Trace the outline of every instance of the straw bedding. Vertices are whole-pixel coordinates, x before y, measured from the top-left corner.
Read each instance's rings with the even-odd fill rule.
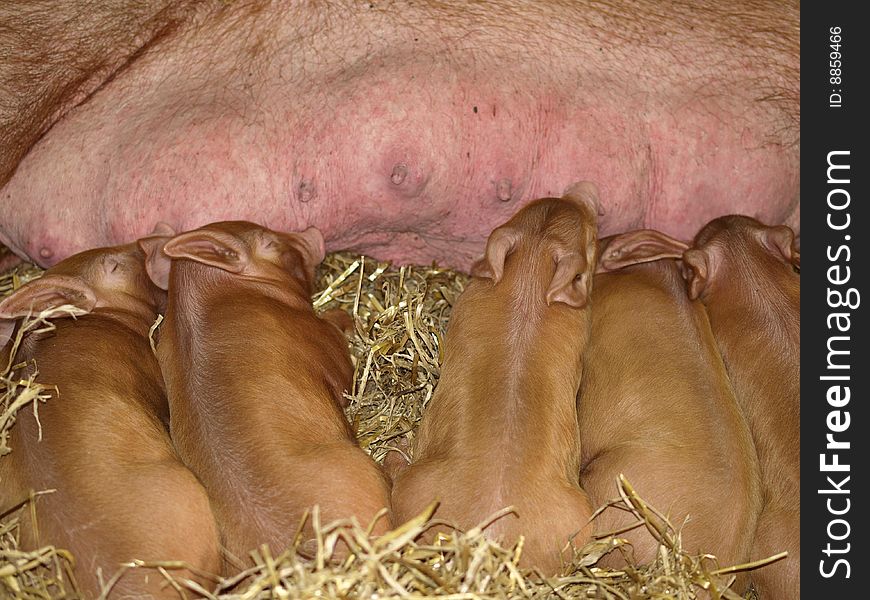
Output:
[[[380,539],[368,536],[366,525],[349,522],[321,523],[316,508],[309,515],[319,533],[317,557],[305,560],[293,547],[275,556],[266,547],[254,550],[255,566],[230,579],[214,578],[214,587],[205,590],[177,575],[178,563],[132,563],[106,580],[104,597],[127,568],[156,569],[182,598],[240,598],[498,598],[693,599],[705,588],[715,598],[740,599],[729,588],[731,568],[720,568],[713,556],[693,556],[681,551],[679,532],[673,527],[657,530],[647,516],[653,513],[627,481],[614,482],[614,501],[606,510],[630,510],[660,543],[660,551],[652,565],[634,565],[621,571],[607,571],[592,566],[607,551],[632,553],[618,536],[608,536],[567,552],[563,576],[548,578],[517,567],[523,541],[501,546],[483,536],[481,527],[453,535],[441,535],[429,546],[415,540],[437,516],[435,506]],[[350,344],[356,371],[346,415],[356,430],[360,445],[379,463],[391,452],[407,453],[415,429],[438,382],[443,337],[452,306],[467,282],[466,275],[435,267],[394,267],[357,256],[333,253],[322,265],[313,300],[317,311],[340,308],[356,316],[356,331]],[[22,510],[38,510],[38,490],[15,509],[0,516],[0,597],[51,599],[79,597],[72,572],[74,557],[64,550],[48,546],[35,551],[22,551],[18,546],[18,520]],[[14,415],[18,410],[36,410],[47,398],[38,380],[11,381],[9,363],[0,367],[0,458],[15,449]],[[20,265],[0,278],[0,298],[41,273],[30,265]],[[329,560],[339,538],[353,551],[342,561]],[[51,312],[32,318],[28,328],[50,327]]]

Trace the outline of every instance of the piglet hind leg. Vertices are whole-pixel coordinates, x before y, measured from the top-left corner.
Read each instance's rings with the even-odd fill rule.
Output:
[[[799,596],[800,586],[800,518],[798,513],[783,506],[768,504],[759,523],[753,548],[754,559],[768,558],[785,550],[789,553],[785,559],[752,572],[751,577],[755,588],[762,600],[785,600]]]
[[[547,536],[535,536],[527,539],[524,543],[524,559],[520,564],[535,566],[545,573],[564,573],[570,568],[575,550],[582,548],[590,539],[593,529],[591,521],[593,506],[586,491],[569,485],[554,487],[550,486],[549,492],[534,500],[519,506],[517,510],[524,521],[524,528],[529,531],[549,532]]]
[[[552,476],[525,480],[516,484],[524,492],[501,502],[492,502],[488,492],[497,483],[492,475],[481,475],[464,460],[437,459],[418,462],[398,473],[393,486],[393,507],[399,524],[423,512],[431,502],[437,501],[439,505],[434,515],[436,520],[446,525],[430,528],[424,536],[424,541],[431,541],[437,532],[452,533],[455,527],[462,532],[483,525],[485,535],[497,540],[505,547],[512,547],[522,535],[524,542],[519,565],[549,574],[563,572],[571,562],[574,548],[582,547],[590,538],[592,531],[590,520],[594,509],[586,492],[567,483],[554,485]],[[466,493],[470,489],[480,490],[472,499]]]
[[[392,528],[393,520],[390,508],[390,482],[380,467],[353,444],[334,444],[319,448],[318,458],[300,469],[301,479],[305,480],[305,472],[318,477],[309,479],[313,484],[300,491],[300,503],[320,506],[322,524],[353,516],[362,528],[370,528],[374,536],[382,535]],[[345,550],[342,546],[336,556],[343,556]]]

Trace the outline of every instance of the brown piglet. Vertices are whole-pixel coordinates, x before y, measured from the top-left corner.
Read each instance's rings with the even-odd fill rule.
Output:
[[[695,238],[694,247],[685,253],[684,262],[690,297],[701,299],[708,310],[711,326],[742,409],[747,416],[761,464],[764,502],[753,549],[753,559],[762,559],[785,550],[790,554],[786,559],[753,572],[752,579],[762,599],[791,600],[800,597],[800,278],[793,268],[800,266],[800,254],[794,247],[794,233],[786,226],[770,227],[744,215],[717,218],[704,227]]]
[[[306,510],[318,504],[322,522],[354,517],[366,527],[384,507],[389,509],[389,480],[360,448],[342,410],[343,392],[351,387],[353,372],[347,341],[341,330],[348,323],[317,318],[310,300],[313,272],[324,256],[323,237],[314,227],[300,233],[279,233],[246,221],[216,223],[182,234],[148,250],[149,273],[157,284],[169,290],[168,305],[157,351],[166,382],[171,415],[171,435],[182,458],[207,488],[226,548],[232,557],[243,558],[264,543],[276,554],[291,544]],[[389,514],[377,522],[375,532],[382,532],[390,526]],[[310,518],[302,535],[313,539]]]
[[[144,267],[144,256],[135,243],[124,246],[91,250],[68,258],[0,302],[0,333],[12,336],[14,320],[61,305],[71,304],[87,314],[75,318],[56,318],[54,331],[26,333],[15,355],[15,377],[22,378],[38,369],[37,381],[57,388],[39,409],[38,420],[27,407],[19,412],[11,435],[12,453],[0,458],[0,513],[28,497],[30,491],[55,490],[36,499],[38,529],[24,510],[20,541],[26,550],[49,544],[72,551],[76,561],[75,576],[86,598],[100,594],[99,571],[106,582],[123,564],[134,559],[149,561],[184,561],[196,570],[171,571],[173,575],[209,585],[197,572],[217,573],[221,567],[217,529],[204,488],[178,458],[168,433],[168,409],[159,367],[149,344],[149,331],[166,296],[150,282]],[[108,597],[180,597],[155,569],[133,569],[119,580]],[[9,361],[9,343],[0,360]]]
[[[641,497],[668,516],[670,522],[681,531],[682,547],[692,553],[714,553],[723,567],[747,561],[760,506],[760,480],[758,463],[748,426],[737,404],[702,304],[688,299],[677,260],[686,246],[652,231],[636,231],[601,240],[599,269],[594,282],[592,329],[578,405],[582,451],[580,482],[597,507],[617,496],[616,478],[623,473]],[[636,561],[643,563],[655,559],[658,542],[642,527],[619,535],[631,541]],[[636,522],[632,514],[610,508],[595,519],[598,533],[618,530]],[[621,554],[615,551],[603,558],[602,564],[617,568],[625,565]],[[739,593],[749,582],[742,575],[734,587]]]
[[[475,527],[500,510],[511,505],[516,511],[490,524],[486,533],[512,544],[521,534],[525,539],[521,563],[553,574],[571,554],[561,554],[569,542],[582,545],[589,535],[592,506],[577,481],[580,455],[576,403],[589,324],[588,300],[595,266],[597,191],[591,183],[573,185],[563,198],[546,198],[532,202],[489,236],[484,259],[474,266],[472,279],[454,307],[444,345],[444,360],[438,385],[419,427],[413,447],[414,462],[396,475],[393,500],[398,520],[409,518],[435,499],[441,503],[437,516],[464,529]]]

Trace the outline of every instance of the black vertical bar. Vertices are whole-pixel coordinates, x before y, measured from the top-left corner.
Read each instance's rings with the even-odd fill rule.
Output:
[[[870,31],[867,21],[858,14],[862,3],[819,2],[802,6],[801,51],[802,163],[801,167],[802,391],[801,585],[803,598],[855,599],[868,597],[868,578],[870,574],[870,541],[866,526],[870,425],[867,421],[867,380],[870,375],[865,312],[866,272],[870,259],[867,249],[870,226],[867,215],[868,188],[867,129],[865,125],[870,109],[865,82],[870,64],[867,41]]]

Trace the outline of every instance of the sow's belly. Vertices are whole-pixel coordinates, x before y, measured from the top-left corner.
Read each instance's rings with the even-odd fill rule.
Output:
[[[82,249],[126,241],[148,233],[159,220],[183,231],[215,220],[246,219],[288,231],[315,225],[323,231],[329,250],[349,249],[388,259],[465,268],[481,254],[488,233],[533,198],[558,194],[574,180],[591,180],[599,186],[602,204],[601,235],[649,226],[688,240],[708,219],[737,212],[799,228],[799,146],[795,126],[797,115],[763,99],[775,93],[760,83],[735,82],[727,52],[705,64],[670,66],[673,55],[656,48],[601,46],[603,40],[583,38],[569,19],[550,18],[539,27],[506,24],[468,28],[460,22],[420,16],[415,27],[393,23],[354,27],[334,21],[318,26],[276,10],[274,15],[213,21],[180,33],[141,55],[82,104],[69,111],[29,152],[1,193],[0,242],[46,266]]]

